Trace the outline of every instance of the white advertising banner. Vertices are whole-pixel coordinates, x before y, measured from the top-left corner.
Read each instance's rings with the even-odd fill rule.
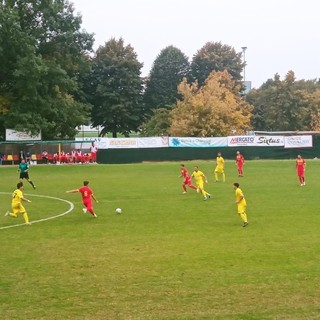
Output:
[[[228,136],[227,138],[228,142],[228,146],[230,147],[237,146],[254,146],[255,142],[255,136]]]
[[[284,136],[255,136],[255,141],[254,145],[257,146],[284,146]]]
[[[169,145],[169,138],[167,137],[144,137],[146,138],[141,138],[137,139],[138,141],[138,148],[159,148],[168,147]]]
[[[136,148],[138,147],[138,143],[136,138],[111,138],[107,139],[107,148],[115,149],[119,148],[123,148],[127,149],[132,148]]]
[[[295,136],[285,136],[285,143],[284,147],[287,148],[296,148],[309,147],[313,147],[312,135],[297,135]]]
[[[30,132],[22,131],[18,131],[10,129],[6,129],[6,141],[36,141],[41,140],[41,132],[36,135],[32,135]]]
[[[181,147],[222,147],[253,146],[261,146],[265,147],[272,146],[284,146],[285,148],[289,148],[312,147],[313,145],[311,135],[280,136],[270,136],[267,135],[263,136],[235,136],[206,138],[182,137],[156,137],[134,138],[91,138],[93,137],[76,138],[76,141],[86,141],[77,144],[77,148],[89,149],[92,141],[98,149],[110,149],[145,148]],[[26,140],[31,140],[30,138]]]
[[[284,146],[284,137],[282,136],[255,136],[251,135],[253,136],[229,136],[228,139],[228,145],[229,147],[238,146]]]
[[[169,137],[169,147],[226,147],[228,142],[226,137],[206,138],[202,138],[182,137]]]
[[[76,140],[80,141],[87,141],[82,143],[82,148],[86,149],[90,147],[91,143],[94,142],[95,146],[99,149],[117,149],[140,148],[159,148],[168,147],[168,137],[147,137],[143,138],[76,138]]]

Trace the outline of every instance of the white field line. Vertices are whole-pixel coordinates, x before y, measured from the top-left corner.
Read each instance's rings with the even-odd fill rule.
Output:
[[[33,196],[38,197],[51,199],[60,201],[68,203],[70,207],[69,208],[68,210],[60,214],[53,216],[37,220],[31,221],[31,224],[42,222],[54,219],[60,217],[61,217],[71,212],[74,208],[74,204],[71,202],[67,200],[55,197],[48,196],[42,195],[28,194],[24,194],[27,196]],[[5,229],[17,227],[21,226],[25,226],[25,223],[21,223],[21,224],[10,225],[8,226],[0,227],[0,230]],[[0,194],[11,194],[13,193],[0,192]]]

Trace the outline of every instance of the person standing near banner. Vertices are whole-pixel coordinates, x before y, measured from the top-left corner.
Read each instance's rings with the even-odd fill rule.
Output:
[[[305,181],[305,177],[306,161],[300,156],[302,155],[298,155],[296,161],[296,169],[300,185],[303,186],[307,185],[306,184]]]
[[[239,177],[243,177],[243,166],[245,162],[244,160],[244,156],[239,152],[241,151],[237,151],[236,154],[236,163]]]
[[[91,159],[93,163],[96,163],[98,149],[95,145],[93,141],[92,144],[90,147]]]

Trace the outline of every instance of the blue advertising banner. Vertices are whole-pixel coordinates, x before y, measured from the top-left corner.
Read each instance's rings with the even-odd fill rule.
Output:
[[[227,147],[228,145],[228,141],[227,137],[202,138],[182,137],[169,137],[169,147]]]

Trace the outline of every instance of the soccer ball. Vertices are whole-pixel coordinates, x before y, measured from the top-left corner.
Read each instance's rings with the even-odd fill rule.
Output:
[[[117,208],[115,211],[116,213],[121,214],[122,213],[122,209],[121,208]]]

